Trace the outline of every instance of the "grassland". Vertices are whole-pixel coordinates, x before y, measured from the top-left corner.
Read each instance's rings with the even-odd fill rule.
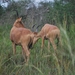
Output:
[[[17,49],[16,55],[13,55],[12,48],[12,44],[9,38],[9,36],[10,30],[12,26],[10,25],[6,25],[0,26],[0,75],[75,75],[75,45],[74,47],[75,43],[75,25],[73,24],[72,24],[69,31],[64,30],[64,28],[60,27],[61,33],[62,43],[62,47],[59,46],[57,50],[56,49],[56,53],[54,53],[54,51],[51,45],[51,49],[49,51],[47,48],[47,40],[45,43],[44,51],[43,49],[42,51],[40,47],[41,43],[41,39],[38,41],[30,51],[31,55],[30,53],[30,59],[28,65],[25,65],[23,62],[24,60],[21,53],[22,52],[21,47],[18,46]]]

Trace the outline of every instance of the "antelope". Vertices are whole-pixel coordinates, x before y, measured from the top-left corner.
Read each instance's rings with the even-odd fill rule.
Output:
[[[22,47],[22,53],[24,57],[26,63],[28,63],[30,54],[29,50],[33,44],[33,40],[35,35],[34,34],[30,29],[25,28],[21,20],[21,18],[20,18],[16,19],[16,21],[14,23],[12,29],[11,27],[10,35],[10,39],[12,43],[13,47],[13,54],[16,54],[16,46],[19,45]]]
[[[35,42],[40,38],[42,38],[42,43],[41,48],[45,47],[44,46],[44,40],[47,39],[48,41],[48,49],[50,49],[50,43],[51,43],[55,51],[57,49],[56,45],[54,41],[56,38],[58,42],[57,41],[57,45],[60,41],[60,31],[58,27],[50,24],[45,24],[42,28],[40,32],[38,32],[37,36],[35,38]]]

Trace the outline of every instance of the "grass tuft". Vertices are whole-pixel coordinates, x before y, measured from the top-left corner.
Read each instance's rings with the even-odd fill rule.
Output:
[[[75,25],[71,25],[71,27],[69,31],[70,32],[66,31],[63,27],[60,27],[61,33],[62,44],[61,48],[59,45],[57,50],[54,54],[54,51],[52,45],[51,46],[49,51],[47,48],[47,41],[45,41],[45,45],[44,50],[41,50],[41,39],[38,41],[30,51],[31,55],[30,53],[30,59],[28,65],[27,65],[23,63],[24,61],[22,54],[21,46],[20,48],[18,45],[17,50],[17,51],[16,55],[13,55],[12,48],[12,44],[9,38],[10,30],[12,26],[8,25],[2,25],[4,26],[0,26],[0,75],[75,75],[75,70],[74,72],[75,68],[75,45],[74,47],[75,42],[74,38],[75,34],[74,36],[75,29]]]

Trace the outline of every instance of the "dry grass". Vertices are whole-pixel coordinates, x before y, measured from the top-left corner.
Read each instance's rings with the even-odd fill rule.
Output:
[[[61,34],[62,40],[62,47],[59,46],[57,51],[56,52],[55,54],[54,51],[52,47],[52,45],[50,51],[47,50],[47,42],[45,42],[45,46],[43,51],[42,51],[40,46],[41,44],[41,39],[34,45],[33,49],[30,50],[31,53],[29,63],[28,65],[23,64],[24,59],[23,58],[21,54],[21,47],[17,47],[17,54],[14,56],[12,52],[12,45],[10,39],[9,41],[9,36],[10,30],[12,26],[8,25],[3,25],[5,26],[0,26],[0,75],[75,75],[75,53],[74,49],[75,51],[75,45],[74,47],[75,43],[74,36],[75,29],[75,25],[71,25],[74,26],[70,28],[72,29],[68,32],[62,28],[61,27],[61,32],[62,36]]]

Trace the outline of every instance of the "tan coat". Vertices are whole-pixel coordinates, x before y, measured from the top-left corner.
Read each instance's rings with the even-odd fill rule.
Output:
[[[50,47],[50,42],[55,50],[56,50],[57,47],[56,46],[54,40],[57,39],[58,40],[57,44],[60,40],[60,31],[58,27],[50,24],[45,24],[42,28],[40,32],[37,34],[36,41],[40,38],[42,38],[42,45],[41,46],[43,49],[44,45],[44,40],[46,39],[50,40],[48,42],[48,50]]]
[[[30,53],[29,50],[31,47],[33,43],[33,41],[34,35],[32,31],[24,27],[23,22],[22,24],[21,18],[20,18],[16,20],[12,28],[11,27],[10,36],[10,40],[12,41],[13,47],[13,52],[15,55],[16,51],[16,45],[18,45],[22,46],[22,50],[24,50],[22,52],[24,56],[25,60],[25,62],[28,62]]]

